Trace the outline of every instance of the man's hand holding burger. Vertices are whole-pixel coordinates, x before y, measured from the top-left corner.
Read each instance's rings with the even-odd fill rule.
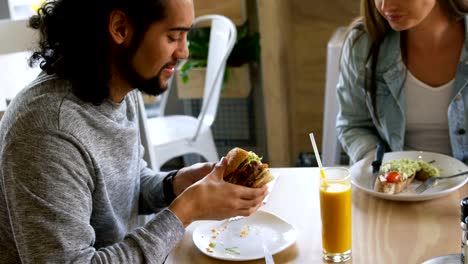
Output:
[[[251,188],[227,182],[223,179],[227,166],[227,162],[226,158],[222,158],[208,175],[183,191],[171,204],[169,208],[182,222],[186,226],[192,222],[198,220],[220,220],[235,216],[248,216],[255,212],[262,204],[262,202],[268,193],[268,190],[266,186],[258,188]]]

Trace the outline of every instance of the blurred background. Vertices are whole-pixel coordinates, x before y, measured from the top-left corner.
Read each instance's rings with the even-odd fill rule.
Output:
[[[308,134],[313,132],[323,156],[323,149],[328,149],[330,157],[323,160],[324,166],[347,164],[347,156],[340,151],[336,155],[336,141],[334,137],[334,117],[333,84],[329,89],[327,98],[327,80],[330,84],[337,76],[338,71],[331,71],[326,61],[333,57],[335,62],[339,56],[340,38],[336,39],[338,45],[333,46],[333,37],[337,38],[337,30],[343,29],[338,35],[343,36],[343,30],[359,13],[359,0],[335,0],[331,1],[307,0],[194,0],[196,16],[207,14],[222,14],[233,20],[238,27],[238,32],[244,32],[245,41],[238,45],[239,52],[232,52],[229,78],[222,93],[217,118],[212,128],[218,152],[220,157],[233,147],[237,146],[254,151],[273,167],[314,166],[315,162]],[[165,114],[175,114],[180,113],[196,115],[200,109],[200,96],[186,88],[193,86],[196,80],[192,78],[184,81],[179,75],[175,77]],[[0,0],[0,19],[22,20],[28,18],[41,1],[31,0]],[[145,97],[145,104],[149,116],[158,116],[158,98]],[[13,79],[2,60],[6,55],[0,55],[0,80],[4,81],[6,75]],[[21,75],[16,85],[24,86],[35,73],[28,75]],[[180,166],[181,159],[175,159],[167,164],[167,169]],[[248,58],[240,58],[248,51],[256,51]],[[336,61],[333,67],[337,69]]]

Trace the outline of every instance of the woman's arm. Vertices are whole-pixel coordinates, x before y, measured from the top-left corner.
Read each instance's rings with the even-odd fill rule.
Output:
[[[350,158],[352,163],[354,163],[361,159],[367,154],[374,149],[379,140],[377,132],[372,120],[367,103],[367,95],[365,85],[365,59],[367,55],[367,37],[365,34],[358,36],[358,30],[352,30],[345,41],[341,55],[340,66],[340,74],[337,86],[337,98],[339,106],[336,125],[337,131],[337,136]]]

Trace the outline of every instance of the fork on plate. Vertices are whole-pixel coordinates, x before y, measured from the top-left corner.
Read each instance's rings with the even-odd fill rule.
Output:
[[[266,245],[264,237],[262,233],[260,233],[260,237],[262,245],[263,250],[264,252],[265,264],[275,264],[271,251],[269,250],[267,245]]]
[[[458,173],[450,176],[438,177],[430,177],[426,180],[420,185],[415,189],[416,193],[420,194],[429,188],[432,187],[435,182],[435,181],[453,178],[461,176],[468,174],[468,171],[463,171],[465,172]]]
[[[228,222],[232,222],[243,219],[245,217],[243,216],[236,216],[232,217],[227,220]]]

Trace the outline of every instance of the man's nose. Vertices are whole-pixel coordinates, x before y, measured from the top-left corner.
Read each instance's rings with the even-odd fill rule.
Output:
[[[175,55],[176,59],[187,59],[189,55],[189,52],[188,43],[186,39],[182,41],[181,41],[176,51],[175,50]]]

